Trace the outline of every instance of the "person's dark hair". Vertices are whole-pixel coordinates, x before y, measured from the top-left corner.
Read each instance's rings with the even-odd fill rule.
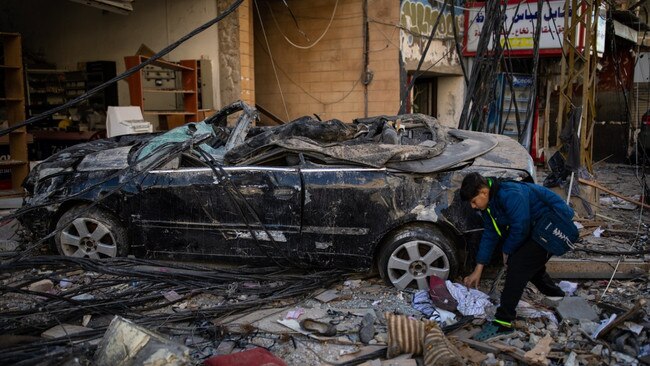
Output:
[[[474,172],[465,176],[462,182],[460,190],[460,196],[461,200],[465,201],[469,201],[478,195],[481,188],[489,188],[487,179],[478,173]]]

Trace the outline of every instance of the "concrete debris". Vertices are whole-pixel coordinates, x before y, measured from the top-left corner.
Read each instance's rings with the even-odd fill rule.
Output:
[[[371,313],[367,313],[362,319],[360,328],[359,333],[359,337],[362,343],[367,344],[374,338],[375,332],[375,328],[374,324],[375,320],[375,316]]]
[[[598,315],[591,305],[584,299],[578,296],[566,297],[561,301],[557,307],[557,310],[562,319],[569,320],[574,320],[578,321],[584,319],[593,321],[598,319]]]
[[[52,339],[64,337],[87,331],[93,330],[84,326],[80,326],[68,324],[62,324],[53,327],[45,331],[40,335],[44,338]]]
[[[315,297],[315,299],[324,303],[326,303],[336,299],[339,298],[339,294],[337,290],[327,290]]]
[[[101,341],[95,356],[94,364],[98,366],[104,366],[121,365],[125,366],[136,365],[160,366],[167,365],[175,366],[186,365],[191,365],[190,349],[180,344],[171,341],[159,334],[137,325],[126,319],[115,316]]]
[[[54,285],[52,281],[48,279],[44,279],[33,283],[29,285],[27,289],[30,291],[46,293],[52,291],[54,287]]]

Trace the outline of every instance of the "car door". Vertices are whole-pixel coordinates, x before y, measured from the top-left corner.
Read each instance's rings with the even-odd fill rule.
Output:
[[[142,181],[139,193],[131,201],[131,217],[138,234],[131,242],[144,244],[148,253],[155,257],[175,258],[179,256],[187,256],[205,259],[213,257],[232,258],[263,258],[269,256],[285,256],[300,233],[301,195],[300,175],[297,169],[252,166],[246,167],[227,167],[215,170],[207,167],[181,167],[177,169],[160,169],[149,171]]]
[[[336,261],[336,266],[354,268],[369,267],[373,258],[372,246],[390,222],[394,221],[394,190],[389,183],[385,169],[346,167],[325,167],[301,169],[305,196],[303,209],[302,244],[305,256],[320,264],[331,265]]]

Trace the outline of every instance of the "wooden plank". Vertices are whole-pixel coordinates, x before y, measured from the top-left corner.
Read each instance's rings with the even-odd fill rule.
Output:
[[[191,70],[191,68],[184,66],[180,64],[161,60],[162,59],[158,59],[158,60],[152,62],[150,65],[158,66],[158,67],[180,71],[187,70]],[[134,57],[138,58],[138,64],[143,63],[143,62],[148,60],[150,57],[139,55],[135,56],[126,56],[129,57]]]
[[[586,180],[581,178],[577,179],[580,183],[588,185],[599,189],[607,193],[624,200],[646,208],[650,209],[650,205],[648,205],[642,202],[637,201],[631,198],[625,196],[619,193],[613,191],[603,186],[597,182],[593,181]]]
[[[27,164],[28,163],[26,161],[18,160],[9,159],[11,160],[1,160],[0,163],[0,167],[9,167]]]
[[[579,259],[554,258],[550,259],[546,265],[547,271],[552,277],[560,279],[609,279],[612,275],[612,271],[618,260],[618,257],[592,258],[583,260]],[[627,258],[620,262],[618,270],[614,278],[618,279],[638,277],[639,273],[647,273],[650,269],[650,263],[642,260],[632,259]]]
[[[638,299],[633,307],[627,311],[623,314],[619,316],[604,328],[602,329],[597,338],[601,338],[601,339],[619,325],[623,323],[642,309],[646,305],[647,300],[643,299]]]
[[[175,90],[157,89],[143,89],[144,92],[153,93],[166,93],[185,94],[192,94],[197,92],[193,90],[181,90],[173,89]]]
[[[0,190],[0,197],[6,197],[23,196],[25,192],[21,189],[22,190],[15,190],[11,189],[13,190]]]

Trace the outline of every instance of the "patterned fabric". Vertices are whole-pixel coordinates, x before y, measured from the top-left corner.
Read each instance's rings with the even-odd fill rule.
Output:
[[[458,305],[456,300],[452,297],[447,288],[443,279],[432,274],[429,279],[429,293],[430,297],[433,303],[436,308],[448,311],[455,311]]]
[[[464,365],[462,358],[457,348],[449,341],[438,327],[434,327],[429,331],[424,340],[423,360],[425,366],[460,366]]]
[[[425,315],[428,319],[435,321],[439,324],[442,322],[441,316],[440,314],[433,305],[433,303],[429,296],[429,292],[426,290],[420,290],[414,294],[412,304],[413,308],[419,311]]]
[[[389,312],[384,313],[388,330],[388,340],[387,357],[392,358],[404,353],[410,353],[416,356],[422,355],[423,349],[423,343],[425,335],[430,330],[437,327],[436,323],[428,320],[417,320],[409,318],[403,315],[396,315]]]
[[[466,316],[469,315],[480,317],[485,316],[485,308],[492,305],[488,295],[476,289],[469,289],[465,286],[457,283],[453,283],[450,281],[446,281],[447,288],[451,294],[458,303],[457,309],[461,314]]]

